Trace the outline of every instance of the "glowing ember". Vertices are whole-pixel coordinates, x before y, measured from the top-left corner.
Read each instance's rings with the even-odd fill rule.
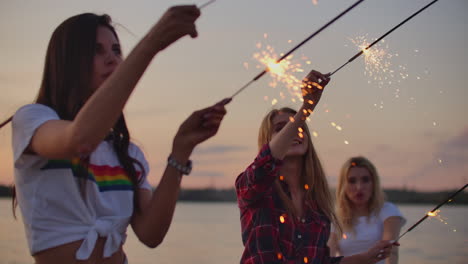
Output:
[[[428,212],[427,215],[430,216],[434,217],[438,215],[438,211],[434,211],[436,212]]]
[[[343,239],[347,239],[347,236],[344,232],[342,236]]]
[[[304,263],[308,263],[308,258],[306,257],[304,257],[303,261],[304,259]]]
[[[285,218],[282,214],[279,218],[281,223],[284,223],[285,222]]]
[[[278,259],[282,259],[282,254],[281,253],[277,253],[277,257]]]
[[[279,176],[280,181],[283,181],[284,180],[284,176],[282,175]]]
[[[304,187],[307,191],[309,189],[309,185],[307,184],[305,184]]]
[[[292,117],[289,117],[290,122],[294,123],[295,121],[294,117],[290,116]]]

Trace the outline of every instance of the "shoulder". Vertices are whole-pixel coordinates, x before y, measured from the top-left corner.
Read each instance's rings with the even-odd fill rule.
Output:
[[[394,204],[389,202],[385,202],[380,212],[379,217],[382,221],[384,221],[389,218],[392,217],[400,217],[403,221],[404,222],[405,220],[402,213],[401,212],[398,207]]]
[[[130,156],[131,156],[136,159],[141,160],[141,159],[145,159],[145,155],[143,151],[136,143],[132,142],[130,142],[128,150]]]
[[[34,124],[38,122],[41,123],[48,120],[60,119],[57,113],[51,108],[45,105],[39,104],[29,104],[21,107],[17,110],[13,116],[12,123],[13,127],[18,124],[20,125],[25,123],[30,124]]]

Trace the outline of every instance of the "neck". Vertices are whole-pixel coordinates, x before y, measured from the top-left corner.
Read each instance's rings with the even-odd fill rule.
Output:
[[[282,176],[283,175],[286,182],[287,183],[292,194],[297,193],[302,193],[303,189],[303,186],[301,186],[301,178],[303,161],[302,157],[298,156],[299,157],[286,157],[283,162],[283,165],[280,172]]]
[[[369,211],[368,210],[367,205],[354,205],[353,207],[355,216],[359,217],[362,216],[367,216],[369,215]]]

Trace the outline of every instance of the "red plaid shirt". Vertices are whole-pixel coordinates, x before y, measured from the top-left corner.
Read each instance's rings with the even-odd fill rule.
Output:
[[[237,197],[240,210],[243,243],[245,247],[241,260],[241,264],[282,263],[301,263],[326,264],[339,263],[342,257],[331,257],[327,243],[330,233],[330,221],[326,216],[319,212],[315,203],[305,203],[303,219],[294,219],[288,214],[278,194],[274,191],[273,184],[278,177],[282,161],[274,158],[267,143],[261,150],[255,160],[236,180]],[[287,186],[282,180],[282,185],[285,191],[289,195]]]

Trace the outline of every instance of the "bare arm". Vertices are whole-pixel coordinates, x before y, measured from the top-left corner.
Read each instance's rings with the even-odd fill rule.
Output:
[[[320,99],[324,87],[328,84],[329,80],[328,76],[312,70],[307,76],[303,82],[303,86],[302,88],[304,103],[295,116],[293,121],[287,123],[269,143],[272,154],[276,158],[282,160],[285,156],[289,147],[293,141],[298,132],[298,128],[302,126],[307,118],[314,109]],[[322,79],[321,83],[318,79]]]
[[[180,6],[169,9],[159,21],[137,45],[126,58],[97,90],[84,105],[73,121],[55,120],[46,122],[37,129],[27,150],[48,158],[70,158],[82,154],[90,154],[105,137],[118,119],[128,99],[140,78],[155,55],[162,50],[185,35],[196,37],[197,34],[194,23],[200,14],[198,9],[194,6]]]
[[[401,217],[397,216],[394,216],[387,218],[384,222],[383,240],[392,240],[396,241],[398,238],[400,233],[402,222],[402,221]],[[390,253],[389,258],[386,259],[386,264],[397,264],[398,262],[398,247],[392,247],[392,249]]]
[[[167,166],[164,172],[158,187],[152,195],[150,191],[142,190],[141,194],[138,198],[142,210],[134,212],[131,222],[132,227],[139,240],[149,247],[156,247],[162,242],[170,226],[172,219],[180,188],[180,184],[181,172],[171,166]],[[195,146],[216,134],[226,111],[224,107],[230,100],[224,100],[213,106],[195,112],[181,125],[177,134],[174,139],[171,156],[181,164],[186,164]]]
[[[332,232],[329,239],[328,244],[329,249],[330,247],[330,255],[333,257],[338,256],[339,252],[340,252],[338,242],[338,236],[336,233]]]

